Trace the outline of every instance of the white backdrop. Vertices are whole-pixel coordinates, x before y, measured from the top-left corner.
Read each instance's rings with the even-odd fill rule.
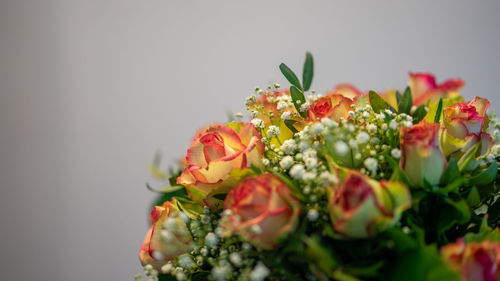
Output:
[[[500,1],[428,1],[417,3],[398,1],[247,1],[93,0],[71,1],[1,0],[0,8],[0,279],[13,281],[22,280],[52,281],[63,280],[129,280],[140,271],[137,252],[146,231],[148,208],[152,197],[143,184],[150,179],[147,168],[155,152],[161,150],[169,162],[183,155],[195,130],[213,120],[225,121],[226,110],[241,111],[245,97],[258,85],[265,86],[271,81],[284,82],[277,67],[282,60],[296,69],[300,68],[306,50],[310,50],[316,58],[316,73],[313,88],[323,91],[340,82],[350,81],[363,89],[381,90],[389,86],[404,87],[408,71],[432,71],[441,80],[452,76],[466,79],[465,97],[480,95],[491,99],[493,109],[500,109],[498,86],[500,79]]]

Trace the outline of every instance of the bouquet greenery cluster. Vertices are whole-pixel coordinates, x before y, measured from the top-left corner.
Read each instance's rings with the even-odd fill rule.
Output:
[[[307,52],[301,80],[285,63],[278,67],[291,85],[283,90],[279,84],[257,89],[245,100],[251,122],[242,122],[243,114],[235,114],[230,122],[208,126],[198,131],[177,170],[164,171],[156,160],[152,168],[153,174],[168,186],[158,189],[148,188],[160,194],[151,213],[151,225],[139,253],[145,274],[136,275],[136,280],[289,280],[335,280],[344,281],[367,280],[450,280],[485,281],[500,280],[500,233],[498,229],[500,214],[499,188],[497,175],[500,152],[500,125],[494,113],[488,112],[489,100],[478,97],[466,102],[459,92],[465,82],[456,78],[438,84],[433,75],[425,73],[409,73],[409,85],[404,91],[362,92],[351,85],[343,84],[322,96],[310,89],[313,76],[313,57]]]

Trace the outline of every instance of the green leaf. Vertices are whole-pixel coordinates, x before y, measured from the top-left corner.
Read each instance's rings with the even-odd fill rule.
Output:
[[[384,232],[384,235],[394,242],[396,251],[401,252],[417,248],[418,246],[417,242],[410,236],[402,231],[400,227],[394,227],[389,229]]]
[[[312,83],[314,72],[314,64],[312,54],[309,52],[307,52],[303,68],[303,74],[302,79],[303,87],[304,91],[305,91],[309,90]]]
[[[213,197],[219,200],[224,201],[227,195],[226,193],[219,193],[221,194],[217,194],[213,195]]]
[[[302,88],[301,84],[299,80],[295,74],[286,64],[282,63],[281,63],[279,67],[282,73],[289,82],[296,87],[302,90]]]
[[[170,201],[174,197],[183,197],[187,196],[187,194],[186,189],[182,186],[170,186],[162,188],[158,190],[154,189],[147,183],[146,182],[146,186],[150,191],[155,192],[161,194],[161,195],[156,198],[153,203],[153,206],[157,206],[161,205],[166,201]]]
[[[417,108],[414,112],[412,116],[413,118],[413,123],[416,124],[420,122],[427,114],[427,110],[426,110],[424,105],[421,105],[417,107]]]
[[[201,271],[203,272],[197,272],[193,273],[190,280],[193,281],[202,281],[209,280],[210,272],[206,271]]]
[[[439,123],[440,121],[441,114],[442,112],[443,104],[443,100],[441,97],[439,100],[438,106],[436,110],[434,121],[434,123]]]
[[[481,142],[478,142],[478,143],[467,150],[463,156],[459,159],[457,163],[460,171],[462,171],[466,168],[469,163],[475,156],[475,155],[481,144]]]
[[[304,237],[303,240],[307,246],[306,251],[307,256],[312,262],[318,266],[318,268],[328,275],[330,276],[333,274],[334,270],[338,265],[338,262],[335,258],[320,242],[317,236],[311,237]]]
[[[466,200],[468,205],[471,207],[474,207],[480,204],[481,202],[480,194],[477,188],[475,187],[473,187],[469,193]]]
[[[175,281],[177,280],[173,275],[165,274],[159,274],[158,277],[158,281]]]
[[[306,102],[304,94],[300,89],[292,85],[290,88],[290,94],[295,107],[297,111],[304,119],[306,117],[306,113],[301,111],[301,105],[305,103]]]
[[[378,113],[386,109],[388,109],[394,112],[396,112],[396,110],[381,97],[374,91],[370,91],[369,94],[369,98],[370,104],[375,112]]]
[[[488,207],[488,224],[491,225],[496,225],[498,222],[500,218],[500,201],[498,198],[492,205]]]
[[[303,200],[305,199],[299,187],[298,186],[292,179],[285,175],[278,172],[271,172],[275,175],[280,178],[283,182],[289,186],[292,192],[298,199]]]
[[[258,175],[262,174],[262,170],[258,167],[251,163],[250,163],[249,167],[251,168],[254,173]]]
[[[391,267],[393,269],[388,280],[393,281],[423,281],[421,280],[430,281],[440,281],[444,280],[449,281],[460,281],[463,279],[455,271],[448,267],[442,259],[438,251],[434,247],[428,246],[428,247],[416,249],[412,251],[408,251],[403,254],[398,256]]]
[[[288,129],[294,133],[297,133],[298,131],[294,126],[294,124],[298,121],[294,120],[288,119],[290,120],[284,120],[284,122]]]
[[[471,216],[470,209],[466,202],[462,199],[458,201],[455,201],[451,199],[447,198],[444,203],[446,203],[439,216],[437,227],[439,234],[445,231],[457,223],[461,224],[465,223],[469,221]]]
[[[411,91],[409,87],[407,87],[404,92],[403,96],[399,99],[398,104],[398,111],[400,114],[403,113],[409,114],[412,107],[412,98]]]
[[[470,183],[472,184],[482,186],[480,185],[485,185],[489,184],[495,180],[498,171],[498,167],[497,163],[493,162],[489,167],[478,174],[470,178]]]
[[[460,176],[460,171],[458,166],[456,160],[452,158],[450,160],[446,169],[443,173],[440,180],[440,184],[444,185],[454,180],[458,177]]]

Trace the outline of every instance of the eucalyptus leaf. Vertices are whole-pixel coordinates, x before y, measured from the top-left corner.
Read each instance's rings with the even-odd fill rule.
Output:
[[[286,64],[282,63],[281,63],[279,67],[282,73],[289,82],[296,87],[302,90],[302,88],[301,84],[299,80],[295,74]]]
[[[303,72],[302,81],[304,91],[305,91],[309,90],[312,83],[314,72],[314,66],[313,57],[311,53],[307,51],[303,68]]]

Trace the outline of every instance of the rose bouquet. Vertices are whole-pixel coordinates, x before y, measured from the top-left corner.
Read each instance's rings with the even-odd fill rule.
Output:
[[[241,121],[242,114],[236,114],[229,123],[211,125],[198,131],[178,168],[165,173],[155,160],[152,173],[168,187],[158,189],[148,188],[160,194],[150,215],[151,226],[140,249],[140,260],[144,268],[144,275],[137,275],[136,280],[292,280],[336,280],[343,281],[366,280],[500,280],[500,233],[498,229],[500,214],[499,188],[497,175],[500,156],[500,124],[493,113],[487,113],[490,101],[478,97],[466,102],[459,92],[464,82],[458,79],[438,83],[431,74],[410,73],[408,86],[404,91],[362,92],[344,83],[322,97],[310,89],[313,75],[313,58],[307,53],[301,80],[283,63],[279,68],[291,85],[282,91],[277,83],[264,89],[259,88],[246,100],[251,122]]]

